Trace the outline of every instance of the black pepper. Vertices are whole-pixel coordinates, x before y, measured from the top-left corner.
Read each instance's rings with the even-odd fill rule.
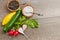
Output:
[[[20,4],[16,1],[11,1],[8,6],[9,9],[14,10],[18,9],[19,5]]]

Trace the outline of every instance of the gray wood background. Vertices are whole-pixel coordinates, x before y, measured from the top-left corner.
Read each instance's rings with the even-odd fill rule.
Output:
[[[60,0],[20,0],[21,5],[23,3],[27,3],[32,4],[35,9],[35,12],[42,14],[43,14],[43,16],[39,16],[35,15],[32,17],[38,21],[40,25],[39,24],[39,28],[35,29],[27,29],[25,32],[26,36],[27,34],[31,40],[60,40]],[[16,37],[11,37],[6,34],[3,33],[3,27],[1,25],[2,20],[4,17],[5,16],[10,12],[7,10],[6,5],[9,0],[0,0],[0,40],[28,40],[22,35],[20,35]]]

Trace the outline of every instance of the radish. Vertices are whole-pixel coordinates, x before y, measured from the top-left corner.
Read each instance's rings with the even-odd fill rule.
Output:
[[[20,33],[17,31],[18,30],[14,31],[14,36],[16,36]]]
[[[8,33],[9,36],[13,36],[14,32],[14,30],[10,30]]]

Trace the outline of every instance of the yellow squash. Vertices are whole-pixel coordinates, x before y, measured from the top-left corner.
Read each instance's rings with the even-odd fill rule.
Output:
[[[4,25],[8,23],[10,21],[14,14],[15,16],[16,12],[12,12],[10,13],[4,17],[3,22],[2,20],[2,25]]]

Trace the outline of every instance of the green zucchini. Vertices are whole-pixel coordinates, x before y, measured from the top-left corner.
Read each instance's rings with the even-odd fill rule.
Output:
[[[3,30],[5,32],[7,32],[13,28],[15,26],[13,26],[16,21],[18,20],[19,16],[23,15],[22,14],[22,11],[21,10],[17,10],[16,13],[12,18],[5,26]]]

